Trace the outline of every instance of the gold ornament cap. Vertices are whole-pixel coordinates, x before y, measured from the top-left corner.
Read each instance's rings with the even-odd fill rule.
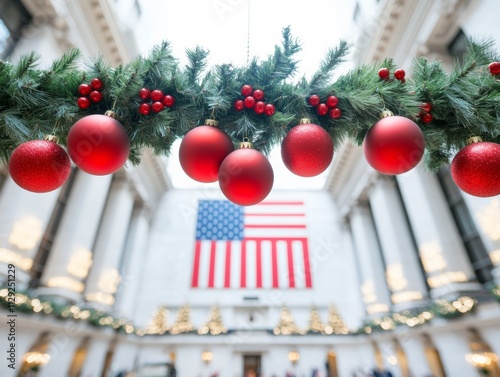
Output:
[[[107,110],[104,115],[107,116],[108,116],[116,120],[117,120],[118,117],[116,113],[112,110]]]
[[[250,141],[248,137],[244,137],[242,142],[240,142],[239,147],[241,149],[253,149],[253,145]]]
[[[469,138],[466,141],[467,145],[473,144],[476,143],[481,142],[483,141],[481,137],[477,136],[473,136]]]
[[[206,119],[205,121],[205,125],[214,126],[214,127],[218,127],[219,122],[213,119]]]
[[[49,141],[53,142],[57,144],[59,143],[59,140],[57,136],[53,135],[48,135],[44,136],[43,140]]]
[[[311,119],[307,118],[302,118],[299,120],[299,124],[311,124]]]
[[[379,114],[380,119],[386,118],[387,117],[394,116],[394,113],[392,111],[385,109]]]

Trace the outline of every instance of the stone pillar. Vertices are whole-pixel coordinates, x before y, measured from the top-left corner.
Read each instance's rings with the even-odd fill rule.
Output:
[[[431,289],[432,298],[441,297],[454,297],[462,291],[477,290],[480,284],[471,282],[475,279],[475,275],[442,190],[436,176],[428,172],[421,165],[409,172],[397,177],[400,189],[408,215],[419,249],[419,254],[427,276],[427,281]]]
[[[137,298],[140,286],[142,269],[146,254],[150,224],[150,216],[149,209],[142,203],[134,208],[127,238],[123,268],[122,269],[122,282],[117,293],[116,303],[114,307],[115,313],[122,317],[133,318]]]
[[[42,276],[41,282],[46,288],[39,288],[39,295],[54,295],[63,297],[73,301],[79,301],[84,288],[84,281],[92,264],[92,248],[112,177],[111,175],[103,176],[94,176],[79,170],[77,175],[57,233]]]
[[[29,273],[50,218],[61,189],[46,193],[33,193],[20,188],[9,176],[2,189],[0,197],[0,281],[7,277],[7,264],[14,264],[16,268],[16,283],[20,289],[28,285],[30,278]]]
[[[432,375],[432,371],[427,360],[425,352],[426,347],[425,342],[420,335],[416,334],[411,336],[407,333],[405,334],[401,334],[398,338],[400,346],[404,350],[408,364],[409,370],[416,376],[428,376]]]
[[[392,293],[391,298],[395,311],[409,309],[425,305],[427,296],[427,287],[419,264],[418,255],[411,238],[411,233],[405,217],[404,209],[397,191],[396,184],[392,177],[380,176],[369,192],[370,204],[386,266],[386,277],[388,286]]]
[[[391,310],[391,304],[384,273],[384,264],[379,247],[376,233],[369,208],[366,203],[362,203],[353,208],[350,215],[350,221],[354,243],[361,274],[361,279],[362,283],[361,288],[363,299],[366,306],[366,310],[369,315],[374,317],[389,313]]]
[[[99,308],[108,311],[114,304],[115,300],[114,296],[121,280],[120,272],[120,263],[122,254],[124,247],[134,202],[134,197],[129,183],[125,178],[119,177],[115,177],[113,181],[104,211],[93,253],[93,264],[86,283],[85,295],[85,299],[90,302],[95,303]]]
[[[105,361],[106,356],[110,345],[110,341],[104,337],[100,338],[95,337],[91,339],[86,354],[85,361],[80,374],[82,377],[91,376],[101,376]]]

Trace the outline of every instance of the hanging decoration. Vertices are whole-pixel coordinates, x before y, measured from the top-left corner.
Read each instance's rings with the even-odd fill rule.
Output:
[[[252,140],[256,152],[267,155],[273,146],[279,145],[300,119],[307,117],[326,132],[337,147],[348,138],[358,145],[364,144],[365,153],[376,169],[385,174],[399,174],[416,166],[425,148],[426,166],[433,171],[446,164],[466,145],[465,141],[471,134],[479,136],[486,142],[498,144],[500,140],[500,106],[499,55],[495,52],[491,41],[467,41],[467,51],[462,61],[447,73],[440,62],[430,62],[424,57],[415,59],[410,69],[411,78],[389,58],[378,64],[360,66],[333,79],[333,72],[345,59],[349,51],[348,43],[342,42],[328,52],[315,73],[308,79],[294,80],[301,48],[298,40],[292,37],[290,28],[284,28],[282,42],[266,60],[250,59],[244,68],[224,63],[207,69],[208,51],[198,48],[187,50],[188,64],[181,67],[166,41],[155,47],[147,57],[140,57],[123,66],[112,67],[99,58],[86,70],[77,67],[78,50],[71,50],[46,69],[38,69],[36,53],[26,54],[16,63],[4,60],[0,74],[0,96],[2,103],[0,110],[0,159],[7,162],[15,148],[25,142],[42,139],[46,135],[56,135],[75,163],[90,174],[109,174],[119,169],[128,158],[134,164],[139,163],[142,151],[148,147],[156,154],[168,155],[174,141],[203,125],[206,118],[218,119],[221,130],[234,142],[247,137]],[[475,174],[466,174],[460,179],[464,188],[470,180],[474,186]],[[387,108],[396,116],[379,120],[376,115]],[[100,118],[109,108],[113,109],[117,119]],[[493,164],[491,152],[484,155],[485,165]],[[293,151],[285,151],[285,155],[293,158]],[[213,176],[213,171],[201,175]],[[326,152],[322,159],[328,160]]]
[[[162,335],[166,333],[169,329],[168,327],[167,320],[169,312],[165,306],[160,306],[153,314],[151,322],[145,330],[145,333],[149,335]]]
[[[324,328],[324,333],[328,335],[330,334],[341,335],[346,335],[350,333],[348,328],[334,305],[330,305],[328,311],[328,318],[327,323]]]
[[[195,331],[195,327],[191,321],[190,314],[191,310],[189,305],[185,305],[180,307],[175,322],[172,326],[169,331],[173,335],[184,333],[190,333]]]
[[[213,335],[217,335],[224,334],[228,332],[227,328],[224,326],[220,309],[218,306],[211,307],[208,322],[198,329],[198,334],[203,335],[208,334]]]
[[[305,330],[306,333],[320,334],[324,332],[325,326],[322,322],[321,319],[319,312],[316,308],[311,308],[309,322],[307,327]]]
[[[273,335],[298,335],[305,333],[295,324],[293,316],[287,307],[282,307],[280,313],[280,319],[277,325],[273,330]]]

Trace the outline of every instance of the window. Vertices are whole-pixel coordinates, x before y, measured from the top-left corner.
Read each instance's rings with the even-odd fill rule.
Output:
[[[491,271],[493,267],[491,260],[480,237],[474,222],[466,205],[460,191],[453,181],[450,172],[449,167],[442,167],[439,171],[437,175],[442,188],[461,237],[479,282],[484,283],[490,282],[492,279]]]
[[[360,13],[360,8],[359,3],[356,3],[355,9],[353,15],[353,21],[357,22],[356,21],[358,20]]]
[[[449,54],[456,58],[460,61],[463,60],[463,57],[466,51],[466,37],[463,31],[460,29],[455,37],[452,41],[448,46],[448,50]]]
[[[31,16],[24,6],[23,6],[21,1],[9,0],[0,0],[0,58],[4,58],[10,55],[17,41],[20,39],[23,28],[31,21]]]

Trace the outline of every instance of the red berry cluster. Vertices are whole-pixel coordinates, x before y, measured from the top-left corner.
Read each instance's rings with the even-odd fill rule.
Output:
[[[491,62],[488,67],[490,72],[493,76],[499,76],[500,74],[500,62]]]
[[[171,95],[164,95],[162,91],[157,89],[153,90],[152,91],[146,88],[142,88],[139,92],[139,97],[144,101],[150,101],[148,102],[144,102],[140,104],[138,110],[140,114],[145,115],[150,115],[151,110],[157,113],[161,111],[166,107],[170,108],[174,106],[175,102],[175,98]]]
[[[432,104],[428,102],[423,102],[420,106],[420,110],[419,117],[423,123],[428,124],[432,122],[433,118],[433,116],[429,113],[432,109]]]
[[[308,100],[309,105],[316,108],[316,111],[319,116],[324,116],[328,114],[331,119],[337,119],[341,117],[342,113],[341,109],[337,107],[339,100],[336,96],[332,95],[328,96],[325,102],[321,103],[320,97],[317,95],[311,95]]]
[[[92,102],[97,103],[102,101],[103,97],[101,91],[103,85],[102,81],[98,78],[93,78],[90,82],[90,84],[84,83],[79,85],[78,91],[81,96],[77,100],[77,104],[81,109],[85,109],[89,108]]]
[[[402,69],[396,69],[394,72],[394,78],[400,81],[402,82],[400,83],[405,83],[405,71]],[[390,72],[388,68],[381,68],[378,72],[380,79],[385,80],[389,80],[390,78]]]
[[[264,96],[264,92],[259,89],[254,90],[251,85],[243,85],[241,89],[241,93],[244,98],[243,100],[239,99],[234,102],[234,108],[238,111],[242,111],[246,108],[251,109],[257,114],[264,114],[269,117],[274,115],[275,111],[275,106],[272,104],[263,102]]]

